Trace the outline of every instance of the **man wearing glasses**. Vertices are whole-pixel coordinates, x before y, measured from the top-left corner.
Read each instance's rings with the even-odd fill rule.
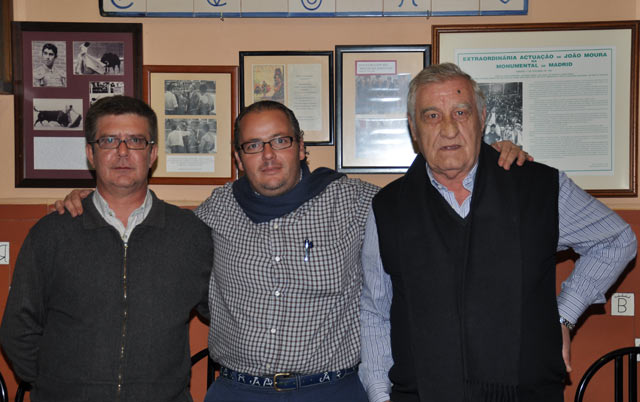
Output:
[[[95,167],[97,188],[82,204],[85,214],[73,219],[70,214],[50,214],[39,221],[31,230],[22,247],[17,262],[0,333],[3,348],[19,378],[32,384],[32,401],[191,401],[188,389],[190,366],[188,324],[193,308],[207,317],[207,281],[210,275],[212,248],[208,229],[192,212],[164,203],[148,190],[148,173],[157,156],[157,119],[152,109],[139,100],[122,96],[100,99],[88,110],[85,129],[87,159]]]
[[[211,227],[215,251],[209,289],[209,304],[211,315],[209,346],[211,357],[222,366],[219,376],[208,391],[205,401],[367,402],[367,396],[356,374],[360,356],[359,304],[362,280],[360,256],[371,201],[378,187],[322,167],[311,172],[307,165],[303,134],[297,119],[290,109],[276,101],[261,101],[248,106],[237,117],[234,127],[235,160],[244,177],[213,190],[212,195],[197,208],[196,215]],[[71,197],[65,205],[73,214],[81,212]],[[512,152],[508,165],[513,161],[519,152]]]

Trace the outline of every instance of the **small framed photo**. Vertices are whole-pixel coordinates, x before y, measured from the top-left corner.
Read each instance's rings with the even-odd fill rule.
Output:
[[[59,23],[13,22],[13,84],[15,92],[16,187],[95,187],[94,175],[86,159],[84,129],[84,118],[90,105],[99,98],[118,94],[141,98],[141,24]]]
[[[284,104],[294,112],[300,123],[306,145],[333,145],[333,51],[289,51],[285,52],[271,51],[243,51],[239,53],[240,60],[241,104],[243,108],[261,100],[273,100]]]
[[[403,45],[401,46],[336,46],[336,170],[346,173],[405,173],[415,157],[415,153],[408,126],[406,106],[409,83],[414,76],[430,63],[430,45]]]
[[[158,158],[149,183],[164,184],[223,184],[236,178],[237,172],[233,159],[233,123],[238,113],[238,68],[234,66],[143,66],[145,100],[156,112],[159,121]]]

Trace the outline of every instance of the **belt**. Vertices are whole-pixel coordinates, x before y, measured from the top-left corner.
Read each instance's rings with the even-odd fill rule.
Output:
[[[356,373],[356,367],[340,370],[307,375],[300,375],[289,373],[279,373],[269,376],[256,376],[238,372],[222,366],[220,369],[220,376],[233,381],[249,385],[272,388],[278,391],[282,391],[295,390],[301,388],[325,383],[329,383],[337,381],[349,375]]]

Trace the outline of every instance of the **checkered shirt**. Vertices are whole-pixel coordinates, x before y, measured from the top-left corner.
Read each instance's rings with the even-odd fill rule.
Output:
[[[224,366],[240,372],[263,376],[283,372],[307,374],[350,368],[358,364],[360,352],[359,327],[359,307],[362,282],[361,251],[368,212],[377,187],[359,180],[343,177],[330,183],[324,191],[287,215],[256,225],[245,214],[233,196],[231,183],[214,190],[211,196],[196,210],[196,214],[211,227],[214,246],[214,262],[209,288],[209,304],[211,315],[209,346],[213,359]],[[314,243],[305,262],[304,240]]]

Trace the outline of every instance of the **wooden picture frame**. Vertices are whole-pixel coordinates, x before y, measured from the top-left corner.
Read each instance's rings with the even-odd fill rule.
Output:
[[[517,115],[502,119],[506,136],[522,136],[521,145],[539,161],[563,170],[579,185],[593,195],[605,197],[635,197],[637,192],[638,34],[638,21],[613,21],[607,22],[532,24],[465,25],[435,25],[432,34],[434,44],[433,63],[454,62],[473,77],[488,92],[487,127],[491,124],[493,117],[506,115],[493,110],[500,97],[516,95],[520,97],[519,104],[511,108]]]
[[[16,187],[95,187],[94,173],[89,167],[85,152],[84,118],[91,102],[101,97],[120,94],[140,98],[142,39],[142,24],[23,22],[14,22],[12,26],[13,32],[13,82],[15,94],[15,135]]]
[[[368,46],[336,46],[336,170],[345,173],[405,173],[415,157],[415,151],[409,131],[406,108],[408,88],[411,79],[430,63],[430,45],[370,45]]]
[[[241,91],[241,107],[243,108],[259,100],[274,100],[284,104],[294,112],[304,133],[304,141],[306,145],[333,145],[333,51],[241,51],[239,55]]]
[[[151,65],[143,67],[144,98],[155,111],[158,117],[159,132],[158,137],[158,158],[149,181],[153,184],[206,184],[219,185],[236,179],[237,171],[233,157],[233,125],[238,112],[238,66],[165,66]]]

